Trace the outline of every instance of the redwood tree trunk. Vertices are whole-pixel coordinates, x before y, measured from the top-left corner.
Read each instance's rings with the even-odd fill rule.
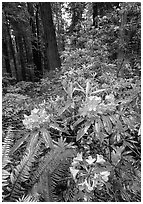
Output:
[[[20,60],[21,68],[21,77],[22,79],[20,80],[26,80],[26,62],[25,58],[26,60],[25,53],[24,44],[22,36],[19,34],[18,34],[16,38],[18,50]]]
[[[11,69],[12,75],[13,76],[17,79],[17,81],[19,80],[17,70],[17,65],[15,53],[14,48],[12,41],[10,32],[10,28],[6,14],[5,12],[6,23],[7,31],[6,30],[7,34],[6,32],[7,38],[6,37],[7,41],[7,45],[8,51],[10,57],[9,57]],[[11,61],[12,59],[13,63]]]
[[[48,60],[49,68],[50,70],[54,70],[55,68],[59,68],[61,65],[61,63],[58,51],[56,37],[55,30],[52,17],[52,13],[51,6],[50,2],[44,2],[46,3],[41,2],[40,5],[41,17],[44,30],[45,41],[46,47],[45,45],[46,51],[46,52]]]
[[[35,74],[39,77],[39,73],[41,76],[43,72],[42,68],[41,55],[39,43],[40,39],[39,41],[39,21],[38,16],[39,18],[38,9],[38,5],[36,5],[36,12],[35,14],[33,3],[31,2],[27,2],[28,10],[28,11],[30,15],[30,25],[32,29],[33,40],[32,41],[32,45],[33,59],[34,63],[36,66]]]
[[[92,4],[93,12],[93,25],[96,29],[98,26],[98,22],[97,18],[98,14],[98,8],[97,3],[93,2]]]
[[[2,42],[2,50],[3,56],[2,54],[3,60],[2,59],[3,65],[3,70],[4,68],[6,72],[10,74],[11,78],[12,76],[12,74],[11,69],[9,56],[7,44],[6,39],[3,39]]]
[[[35,76],[34,71],[33,56],[32,50],[32,46],[31,42],[28,37],[29,36],[24,35],[26,36],[23,36],[23,38],[25,46],[26,55],[27,63],[26,70],[27,76],[27,80],[34,81],[34,74]]]
[[[119,75],[119,73],[123,76],[122,68],[125,62],[126,62],[126,58],[125,53],[126,55],[124,46],[125,38],[125,25],[127,21],[127,15],[126,11],[121,11],[121,21],[119,35],[119,42],[118,57],[118,63],[117,78]]]

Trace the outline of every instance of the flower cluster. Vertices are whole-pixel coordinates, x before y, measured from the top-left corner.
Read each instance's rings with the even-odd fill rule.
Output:
[[[88,97],[84,104],[84,106],[79,109],[79,114],[83,116],[84,116],[88,115],[86,116],[90,117],[95,114],[105,114],[103,113],[108,112],[115,111],[116,107],[116,105],[114,99],[114,95],[113,94],[107,95],[106,94],[105,101],[102,101],[101,97],[93,96]]]
[[[49,122],[50,120],[50,115],[47,115],[47,111],[46,113],[45,109],[35,109],[37,108],[33,109],[31,112],[31,114],[32,115],[28,116],[25,114],[24,113],[24,118],[23,123],[26,128],[31,130],[35,128],[40,128],[40,124],[41,125],[46,122]]]
[[[85,190],[90,193],[92,191],[96,188],[97,188],[100,190],[105,183],[106,182],[108,181],[108,176],[109,178],[111,168],[107,167],[106,165],[106,161],[104,160],[102,155],[98,155],[98,153],[96,158],[92,158],[92,156],[88,156],[88,158],[83,159],[83,157],[82,153],[78,153],[77,155],[78,156],[73,159],[72,166],[70,167],[70,171],[73,177],[73,178],[77,185],[80,191]]]

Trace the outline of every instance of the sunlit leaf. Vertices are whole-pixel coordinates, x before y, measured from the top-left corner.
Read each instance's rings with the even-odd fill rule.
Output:
[[[95,121],[94,128],[97,134],[100,132],[100,124],[99,123]]]
[[[71,105],[72,101],[70,100],[68,100],[64,107],[62,107],[59,111],[58,109],[58,114],[59,116],[63,114]]]
[[[87,80],[86,85],[86,96],[87,98],[90,90],[90,82],[91,81]]]
[[[106,100],[111,103],[114,103],[115,99],[114,95],[112,94],[107,95],[105,96],[105,100]]]
[[[140,127],[138,131],[138,136],[142,135],[141,134],[141,124]]]
[[[107,90],[105,89],[99,89],[101,90],[94,91],[90,94],[93,95]]]
[[[76,87],[76,89],[82,91],[84,94],[85,92],[82,86],[79,86],[81,85],[77,82],[75,83],[79,88]]]
[[[101,144],[105,139],[107,136],[108,138],[108,135],[102,132],[98,132],[100,133],[96,134],[96,138],[100,140]]]
[[[84,118],[81,117],[72,125],[73,129],[79,124],[84,121]]]
[[[104,126],[104,127],[108,134],[109,132],[109,135],[112,131],[112,125],[110,121],[109,116],[103,116],[102,114],[102,118]]]
[[[50,123],[49,126],[50,127],[61,132],[64,132],[68,134],[67,130],[66,130],[62,128],[55,122],[54,123]]]
[[[114,126],[117,122],[117,120],[116,115],[109,115],[109,118],[113,125],[114,123]]]
[[[47,148],[51,147],[49,148],[53,149],[54,147],[53,142],[50,134],[49,131],[44,128],[42,128],[41,131],[43,139]]]
[[[124,146],[120,146],[122,147],[118,147],[114,150],[113,150],[111,154],[112,162],[114,165],[117,165],[121,159],[121,155],[122,153],[125,148]]]
[[[11,154],[12,154],[25,142],[23,141],[27,141],[28,136],[29,138],[30,133],[28,133],[26,134],[16,142],[16,144],[11,148],[10,153]]]
[[[76,141],[80,140],[86,133],[87,135],[87,132],[91,125],[91,121],[87,121],[82,129],[78,131],[76,139]]]
[[[74,83],[70,82],[67,90],[69,97],[72,98],[73,90],[73,84]]]

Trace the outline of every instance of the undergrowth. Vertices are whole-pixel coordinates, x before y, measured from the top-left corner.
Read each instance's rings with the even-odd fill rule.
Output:
[[[99,84],[93,77],[83,80],[84,82],[74,80],[74,72],[70,76],[66,73],[61,75],[62,88],[63,96],[57,96],[45,99],[41,98],[38,103],[28,96],[17,93],[8,93],[4,95],[3,102],[6,107],[3,112],[4,118],[3,151],[3,202],[14,201],[26,202],[43,201],[47,202],[52,201],[75,201],[91,201],[95,202],[104,201],[128,201],[140,201],[141,193],[141,182],[140,178],[141,172],[140,153],[141,149],[140,142],[140,85],[139,80],[106,78],[102,75],[103,84]],[[18,125],[14,125],[16,120]],[[75,70],[76,75],[78,70]],[[7,103],[11,104],[8,107]],[[9,118],[6,121],[5,117]],[[13,127],[10,127],[10,122]]]

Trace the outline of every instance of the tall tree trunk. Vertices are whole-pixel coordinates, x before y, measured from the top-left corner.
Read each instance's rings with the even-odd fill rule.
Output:
[[[9,73],[12,78],[12,74],[11,69],[9,56],[7,44],[6,39],[3,38],[2,43],[2,60],[3,64],[2,62],[3,67],[2,65],[3,69],[4,70],[8,73]]]
[[[47,57],[48,58],[49,68],[50,70],[54,70],[55,68],[59,68],[61,65],[61,63],[59,55],[57,46],[55,30],[52,17],[52,13],[51,6],[50,2],[45,2],[47,3],[40,3],[41,18],[42,20],[44,31],[45,40]]]
[[[27,80],[34,81],[34,74],[35,76],[34,71],[33,56],[32,50],[32,46],[31,42],[28,37],[29,36],[24,35],[26,36],[23,36],[23,38],[25,46],[26,55],[27,63],[26,71],[27,75]]]
[[[33,8],[33,3],[29,2],[27,2],[28,10],[29,13],[31,17],[30,18],[30,25],[32,29],[33,38],[32,42],[32,46],[33,58],[34,63],[36,66],[35,74],[39,77],[39,75],[42,75],[43,73],[41,58],[41,53],[39,47],[40,42],[39,37],[39,18],[38,20],[39,14],[38,9],[38,5],[36,5],[36,14],[35,16],[34,6]]]
[[[97,5],[98,3],[93,2],[92,5],[93,13],[92,17],[93,15],[93,25],[96,29],[98,26],[98,18],[97,20],[98,12],[98,6]]]
[[[21,36],[19,33],[16,37],[17,44],[20,61],[21,67],[21,80],[26,80],[26,62],[25,58],[26,60],[25,53],[24,44],[22,36]]]
[[[64,32],[64,24],[62,16],[62,9],[61,5],[62,7],[61,3],[62,4],[61,2],[57,2],[56,4],[55,2],[56,10],[56,15],[57,31],[57,36],[58,46],[59,52],[62,51],[64,51],[65,47]]]
[[[127,21],[127,14],[125,10],[123,11],[121,11],[121,22],[119,34],[119,42],[118,57],[118,65],[117,78],[119,74],[120,71],[122,76],[123,74],[121,71],[123,66],[126,61],[125,57],[126,59],[125,53],[126,55],[125,50],[125,46],[124,48],[125,44],[124,46],[125,40],[125,25]]]
[[[42,63],[42,53],[40,52],[42,52],[41,48],[40,37],[40,22],[41,18],[40,20],[39,8],[39,4],[37,2],[36,7],[36,23],[37,37],[37,54],[38,58],[39,70],[40,68],[42,75],[43,73],[44,67]]]
[[[17,81],[19,81],[19,79],[17,71],[18,67],[17,68],[17,63],[15,53],[14,47],[12,41],[10,30],[9,23],[5,12],[6,25],[7,29],[7,43],[8,47],[6,48],[8,48],[9,56],[12,56],[8,59],[10,60],[10,64],[12,73],[12,76],[16,78]],[[11,61],[12,59],[13,63]]]

